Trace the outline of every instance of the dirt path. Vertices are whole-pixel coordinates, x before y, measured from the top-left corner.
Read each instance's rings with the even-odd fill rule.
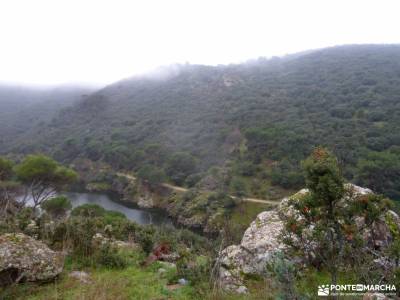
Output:
[[[274,205],[278,205],[280,203],[277,201],[267,200],[263,199],[251,198],[241,198],[242,201],[246,202],[261,203]],[[176,186],[166,183],[161,183],[162,186],[175,191],[180,192],[187,192],[188,190],[189,189],[177,186]],[[121,176],[133,181],[136,181],[137,178],[129,174],[119,172],[115,173],[119,176]],[[235,199],[239,198],[234,196],[230,195],[231,198]]]

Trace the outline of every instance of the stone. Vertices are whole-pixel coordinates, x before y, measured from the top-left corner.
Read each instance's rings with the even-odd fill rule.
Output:
[[[242,285],[243,286],[239,286],[236,290],[236,293],[241,294],[247,293],[248,291],[246,287]]]
[[[164,261],[160,261],[158,262],[163,268],[168,269],[174,269],[176,268],[176,264],[170,262]]]
[[[91,279],[89,274],[83,271],[73,271],[69,273],[68,276],[75,279],[84,284],[88,284],[91,283]]]
[[[282,251],[285,247],[278,239],[280,233],[283,228],[283,224],[276,210],[261,212],[245,232],[240,245],[233,245],[228,247],[222,251],[219,257],[220,271],[220,282],[225,290],[241,293],[246,293],[248,288],[244,289],[243,278],[243,274],[264,274],[266,271],[266,265],[277,251]]]
[[[149,193],[145,193],[139,196],[138,195],[137,205],[142,208],[153,208],[154,206],[154,201],[152,195]]]
[[[180,278],[178,281],[179,284],[182,285],[187,285],[188,283],[188,281],[184,278]]]
[[[135,250],[139,248],[139,245],[133,242],[117,240],[112,239],[104,236],[100,233],[96,233],[92,238],[92,245],[96,248],[100,248],[103,246],[108,245],[112,247],[114,247],[118,249]]]
[[[282,217],[287,216],[293,217],[300,221],[302,217],[293,209],[290,203],[299,199],[310,191],[303,189],[290,197],[282,199],[281,203],[277,209],[260,213],[245,232],[239,245],[232,245],[222,250],[218,257],[219,271],[219,284],[225,290],[238,293],[246,293],[247,289],[244,284],[244,279],[245,275],[257,275],[266,276],[266,264],[272,259],[277,252],[285,252],[285,246],[280,240],[280,235],[283,227]],[[400,231],[400,218],[394,211],[388,211],[386,215],[379,220],[375,222],[371,228],[364,229],[363,226],[365,224],[363,218],[356,219],[355,222],[358,227],[363,230],[362,234],[368,246],[376,250],[382,250],[386,248],[393,239],[391,231],[394,227],[396,231]],[[370,189],[364,188],[351,184],[345,184],[346,193],[342,200],[345,203],[353,200],[358,197],[373,193]],[[382,258],[375,260],[378,265],[385,267],[388,263],[384,256],[384,251],[382,251]],[[291,260],[298,263],[302,263],[300,257],[294,257]],[[308,230],[312,231],[314,227],[310,227]],[[313,255],[312,249],[308,252]]]
[[[166,269],[162,268],[159,268],[157,272],[159,275],[162,275],[166,273]]]
[[[15,233],[11,234],[5,234],[0,236],[0,282],[7,283],[26,281],[46,281],[54,278],[62,272],[64,263],[64,256],[60,253],[54,251],[50,249],[43,243],[21,233]]]

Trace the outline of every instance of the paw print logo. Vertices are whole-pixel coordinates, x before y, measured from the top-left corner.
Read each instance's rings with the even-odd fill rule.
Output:
[[[329,296],[329,285],[319,285],[318,288],[318,296]]]

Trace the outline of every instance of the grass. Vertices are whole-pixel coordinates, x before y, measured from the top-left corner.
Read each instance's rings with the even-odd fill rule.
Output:
[[[201,299],[210,300],[220,300],[271,299],[266,296],[271,292],[267,290],[263,281],[256,281],[250,282],[251,295],[239,295],[223,293],[212,293],[210,286],[206,281],[194,287],[190,285],[184,286],[172,291],[167,288],[168,280],[176,274],[168,272],[164,275],[158,274],[157,270],[162,265],[155,263],[146,268],[137,265],[133,265],[121,270],[116,269],[96,268],[88,268],[84,270],[90,275],[91,283],[87,284],[80,283],[77,279],[69,277],[68,273],[73,269],[71,264],[68,263],[63,273],[53,282],[40,284],[34,283],[23,283],[7,289],[0,293],[0,299],[7,300],[62,300],[125,300],[129,299],[142,300],[165,300],[169,299],[184,300],[197,300]]]
[[[254,221],[257,215],[262,212],[267,210],[271,210],[272,206],[267,204],[262,203],[246,202],[240,202],[233,210],[231,216],[231,220],[233,223],[242,225],[248,227],[252,221]]]
[[[91,284],[82,284],[75,279],[69,277],[65,274],[55,281],[44,285],[28,284],[21,284],[8,295],[4,299],[54,300],[65,299],[100,300],[117,299],[141,299],[145,300],[150,299],[195,299],[192,295],[194,289],[190,286],[185,286],[174,291],[169,291],[166,287],[167,279],[161,279],[157,273],[150,270],[142,270],[136,267],[129,267],[123,270],[112,270],[108,269],[94,270],[90,270],[89,273],[92,280]]]
[[[191,285],[183,286],[170,292],[167,287],[169,279],[176,274],[170,271],[163,275],[158,274],[158,270],[162,265],[155,263],[148,267],[140,267],[137,254],[130,257],[130,266],[124,269],[90,268],[78,268],[84,266],[84,262],[68,259],[63,273],[54,282],[40,284],[34,283],[23,283],[3,290],[0,294],[0,299],[9,300],[25,299],[30,300],[76,300],[101,300],[136,299],[140,300],[155,299],[197,299],[195,290]],[[75,279],[68,276],[68,273],[72,270],[84,270],[90,275],[91,281],[89,284],[84,284]]]
[[[329,284],[331,283],[331,279],[330,275],[327,271],[323,270],[318,270],[311,268],[304,271],[301,275],[301,277],[297,280],[296,285],[296,290],[301,292],[303,296],[307,299],[321,299],[317,295],[317,291],[318,285]],[[342,272],[338,274],[338,284],[358,284],[356,275],[352,272]],[[346,299],[360,299],[359,295],[352,297],[346,297]]]

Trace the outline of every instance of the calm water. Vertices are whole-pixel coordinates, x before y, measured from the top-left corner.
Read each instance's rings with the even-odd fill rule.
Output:
[[[118,203],[118,197],[100,193],[83,193],[72,192],[64,194],[69,198],[71,202],[73,207],[88,203],[97,204],[108,210],[118,211],[126,215],[127,218],[140,224],[145,225],[149,224],[162,225],[167,224],[172,225],[172,221],[168,217],[166,213],[160,210],[156,209],[143,209],[139,208],[133,204],[128,206],[128,205]]]
[[[120,212],[126,215],[127,218],[139,224],[144,225],[152,224],[157,225],[172,225],[173,224],[170,218],[168,218],[167,214],[161,210],[157,209],[143,209],[138,207],[134,204],[121,203],[119,197],[101,193],[88,193],[70,192],[65,194],[70,200],[73,207],[76,207],[88,203],[93,204],[97,204],[101,206],[107,210],[111,210]],[[32,205],[32,200],[28,198],[27,205]]]

